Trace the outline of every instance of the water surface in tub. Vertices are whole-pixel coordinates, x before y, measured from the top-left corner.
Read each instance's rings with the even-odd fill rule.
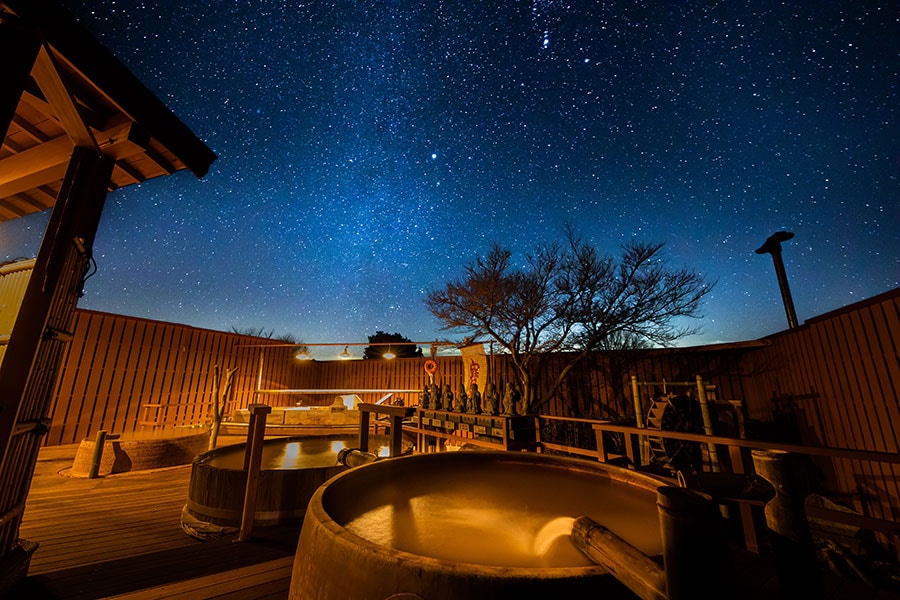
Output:
[[[271,441],[264,445],[261,462],[262,470],[271,470],[328,467],[337,464],[337,456],[341,449],[358,446],[358,439],[356,435],[330,437],[313,436],[299,440],[295,438],[281,442]],[[244,445],[234,447],[232,451],[224,450],[206,459],[208,465],[220,469],[242,469],[244,460]],[[370,451],[382,456],[388,456],[389,446],[370,439]]]
[[[441,473],[419,473],[413,478],[384,482],[384,488],[359,498],[356,506],[334,517],[352,532],[375,543],[419,555],[459,562],[502,567],[572,567],[593,565],[569,540],[573,518],[588,515],[646,554],[653,555],[661,551],[655,494],[610,479],[551,469],[521,469],[505,464],[505,468],[473,467]]]

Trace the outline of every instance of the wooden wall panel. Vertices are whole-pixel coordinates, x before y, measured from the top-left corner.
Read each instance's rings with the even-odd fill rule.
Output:
[[[579,365],[542,412],[555,416],[603,418],[633,414],[630,379],[633,374],[641,381],[693,381],[698,375],[715,387],[718,400],[740,400],[756,434],[809,444],[893,452],[900,452],[900,403],[900,289],[876,298],[808,321],[803,326],[758,341],[698,348],[657,349],[632,353],[600,353]],[[228,333],[87,311],[76,311],[75,339],[69,346],[57,384],[52,428],[44,444],[73,443],[95,434],[101,426],[119,434],[139,431],[143,408],[148,403],[160,404],[159,427],[191,426],[209,421],[214,366],[219,365],[223,379],[227,369],[237,367],[229,410],[260,401],[276,406],[331,403],[334,396],[309,394],[256,396],[257,381],[263,389],[422,389],[427,379],[421,358],[390,361],[296,361],[290,345]],[[893,518],[900,507],[897,469],[890,465],[819,459],[815,463],[829,487],[853,499],[856,505],[874,516]],[[437,356],[436,384],[448,383],[455,393],[464,377],[462,360],[454,356]],[[488,355],[489,378],[502,390],[506,381],[514,380],[514,371],[507,355]],[[545,356],[547,373],[559,372],[565,362],[565,356]],[[409,405],[418,403],[418,391],[395,395]],[[382,394],[364,394],[363,401],[375,402]],[[643,390],[649,396],[662,390]]]
[[[768,349],[748,355],[745,365],[748,407],[752,415],[772,414],[772,420],[781,424],[785,433],[802,443],[835,447],[891,452],[898,452],[898,383],[900,379],[900,358],[897,341],[900,337],[900,290],[895,290],[871,300],[809,320],[803,326],[767,338]],[[900,490],[897,467],[888,464],[843,460],[815,460],[815,465],[828,488],[842,494],[858,509],[872,516],[894,519],[900,514]]]

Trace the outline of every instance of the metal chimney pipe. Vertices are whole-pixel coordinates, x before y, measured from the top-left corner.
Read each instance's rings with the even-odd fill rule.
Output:
[[[764,244],[754,252],[758,254],[768,253],[772,255],[777,277],[788,322],[790,328],[796,328],[798,325],[797,318],[781,254],[781,242],[787,241],[795,237],[793,232],[779,231],[768,237]]]

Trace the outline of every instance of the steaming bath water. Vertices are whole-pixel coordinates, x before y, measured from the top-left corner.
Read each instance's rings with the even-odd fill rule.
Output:
[[[575,567],[593,564],[574,546],[568,537],[575,517],[586,514],[650,556],[661,552],[655,496],[645,493],[636,493],[622,482],[549,468],[518,469],[512,464],[501,470],[470,464],[466,469],[450,472],[419,472],[416,477],[386,482],[381,488],[352,504],[345,504],[335,519],[350,531],[375,543],[419,555],[459,562],[502,567]]]

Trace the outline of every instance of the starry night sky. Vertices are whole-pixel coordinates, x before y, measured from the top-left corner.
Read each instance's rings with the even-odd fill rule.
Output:
[[[719,283],[704,305],[703,333],[683,340],[684,345],[756,339],[787,327],[771,257],[753,253],[775,230],[793,231],[783,255],[800,321],[900,286],[900,100],[900,11],[896,2],[827,1],[737,2],[466,1],[66,0],[62,3],[220,156],[202,181],[185,172],[114,192],[109,196],[94,251],[100,270],[88,283],[80,307],[223,330],[257,328],[292,334],[306,342],[358,342],[381,329],[421,341],[446,336],[422,303],[426,292],[461,274],[461,267],[499,240],[521,257],[539,242],[561,240],[568,222],[611,255],[631,238],[662,243],[673,266],[691,266]],[[6,223],[0,230],[0,259],[35,253],[46,214]]]

